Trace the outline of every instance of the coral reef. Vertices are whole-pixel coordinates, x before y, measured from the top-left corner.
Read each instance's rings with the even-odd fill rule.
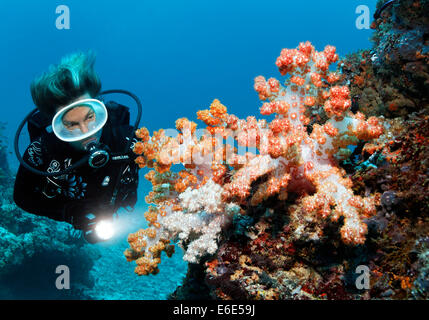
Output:
[[[153,190],[145,200],[157,204],[147,212],[146,218],[152,227],[129,235],[130,248],[125,253],[128,260],[137,260],[136,274],[157,274],[161,252],[173,253],[170,239],[179,239],[179,243],[186,251],[184,259],[192,263],[198,263],[201,257],[214,254],[218,248],[217,242],[235,214],[247,214],[246,211],[273,197],[281,202],[296,196],[296,204],[284,209],[283,214],[290,215],[294,239],[317,240],[323,238],[323,230],[327,224],[341,220],[343,224],[340,231],[343,242],[351,245],[364,244],[367,228],[363,220],[375,214],[375,201],[373,197],[361,197],[353,194],[351,180],[345,177],[345,170],[338,168],[338,160],[351,155],[346,146],[379,137],[384,130],[378,118],[370,117],[367,121],[362,113],[353,114],[347,110],[352,106],[348,86],[334,86],[340,78],[338,74],[329,72],[329,66],[338,60],[335,48],[329,45],[320,53],[309,42],[301,43],[298,49],[283,49],[276,62],[282,75],[287,75],[284,86],[276,79],[259,76],[255,80],[255,89],[264,103],[260,110],[262,115],[276,115],[270,123],[249,116],[245,121],[227,113],[227,108],[217,100],[212,103],[209,110],[198,111],[196,116],[208,126],[197,139],[196,124],[184,118],[176,120],[176,128],[180,133],[175,137],[168,137],[162,129],[151,137],[144,127],[136,133],[143,140],[135,145],[135,152],[140,155],[137,160],[141,167],[146,165],[156,168],[145,176],[153,185]],[[328,120],[322,125],[315,123],[309,126],[311,117],[317,113],[323,113]],[[227,142],[236,142],[248,151],[243,156]],[[186,169],[176,173],[169,170],[172,165],[182,163]]]
[[[0,122],[0,165],[1,163],[0,170],[0,184],[6,184],[8,181],[9,176],[10,178],[10,173],[9,166],[7,161],[6,144],[5,142],[7,137],[3,136],[3,131],[5,127],[5,123]]]
[[[419,256],[424,257],[424,246],[419,245],[429,232],[429,193],[428,189],[429,157],[429,140],[425,137],[429,136],[428,107],[417,113],[411,114],[406,121],[399,119],[390,121],[391,125],[388,130],[392,139],[385,143],[383,148],[377,152],[381,157],[387,159],[381,165],[354,173],[352,179],[355,183],[355,193],[364,193],[370,191],[381,193],[380,205],[375,216],[368,221],[369,227],[374,230],[374,235],[371,240],[377,252],[371,263],[373,276],[371,290],[371,295],[399,299],[422,298],[429,293],[418,288],[424,281],[422,277],[426,268],[424,258],[418,262]]]
[[[94,262],[99,256],[99,251],[86,244],[80,239],[75,238],[70,231],[70,225],[58,222],[24,212],[13,203],[13,184],[14,178],[9,170],[6,155],[6,147],[0,149],[0,233],[0,299],[86,299],[91,298],[84,292],[93,286],[94,280],[89,274]],[[54,284],[58,276],[55,272],[56,267],[60,265],[68,265],[73,279],[70,290],[58,290]]]
[[[394,2],[392,6],[383,11],[381,18],[374,21],[372,27],[374,31],[372,38],[374,45],[371,50],[364,50],[349,55],[339,63],[344,82],[350,86],[351,94],[359,105],[359,110],[367,115],[383,115],[388,118],[399,117],[404,117],[422,108],[422,104],[428,105],[429,75],[429,42],[428,38],[429,30],[428,14],[429,10],[429,2],[425,0],[403,0]],[[378,8],[386,1],[379,1]]]
[[[282,85],[275,78],[266,79],[260,76],[255,79],[255,88],[262,102],[261,114],[272,118],[270,122],[250,116],[244,120],[227,113],[227,108],[216,99],[208,110],[200,110],[196,116],[208,126],[205,130],[197,129],[196,123],[183,118],[176,122],[177,133],[160,130],[152,136],[143,128],[138,132],[142,140],[135,148],[140,166],[154,169],[145,176],[153,185],[153,190],[145,200],[156,205],[145,214],[151,228],[129,235],[130,248],[124,253],[129,261],[136,260],[136,274],[157,274],[162,251],[172,254],[170,239],[176,240],[185,250],[185,259],[190,262],[187,278],[170,298],[258,299],[428,299],[429,169],[429,107],[428,103],[429,81],[428,53],[429,25],[428,20],[429,0],[403,0],[393,2],[373,24],[373,48],[350,54],[338,61],[336,73],[328,66],[339,59],[333,47],[327,46],[323,52],[317,52],[310,43],[303,43],[296,49],[283,49],[276,62],[281,74],[287,77]],[[360,278],[360,270],[368,270],[368,287],[357,286]],[[172,170],[176,164],[183,164],[185,169],[177,173]],[[385,2],[379,1],[377,9]]]

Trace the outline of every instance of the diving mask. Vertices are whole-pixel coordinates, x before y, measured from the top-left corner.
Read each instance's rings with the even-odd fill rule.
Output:
[[[95,134],[101,130],[107,121],[108,114],[104,103],[96,99],[84,99],[75,102],[61,109],[54,117],[52,121],[52,129],[55,135],[61,140],[67,142],[73,142],[83,140]]]

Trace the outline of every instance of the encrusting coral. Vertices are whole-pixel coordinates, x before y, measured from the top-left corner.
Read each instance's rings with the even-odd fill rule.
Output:
[[[184,260],[195,263],[207,254],[214,254],[218,248],[218,242],[223,230],[227,229],[234,215],[246,213],[247,208],[256,206],[269,198],[285,201],[293,194],[298,196],[295,205],[290,206],[287,213],[291,219],[292,236],[297,239],[321,239],[324,225],[330,221],[344,221],[340,231],[343,242],[350,245],[364,244],[367,227],[363,220],[375,214],[375,197],[362,197],[353,194],[351,181],[337,164],[339,160],[347,158],[352,152],[346,147],[379,137],[383,132],[383,126],[379,118],[371,117],[366,120],[363,114],[349,112],[352,103],[348,86],[335,86],[341,75],[329,71],[330,65],[339,59],[334,46],[326,46],[323,52],[317,52],[310,42],[300,44],[297,49],[283,49],[276,62],[282,76],[286,76],[284,84],[273,78],[267,80],[261,76],[255,77],[255,89],[263,103],[260,112],[263,116],[275,115],[271,122],[250,116],[245,120],[227,113],[227,108],[215,99],[209,109],[197,111],[197,117],[208,126],[204,129],[197,129],[197,125],[184,117],[176,121],[176,136],[163,130],[154,133],[152,138],[144,127],[136,132],[141,141],[136,143],[134,151],[139,155],[136,160],[140,167],[155,168],[145,176],[153,184],[153,190],[146,198],[146,202],[154,204],[145,215],[150,227],[129,235],[130,248],[125,251],[126,259],[137,261],[136,274],[157,274],[162,250],[171,255],[175,250],[169,239],[179,240],[179,244],[185,249]],[[186,168],[177,173],[170,170],[173,164],[182,164]],[[324,113],[325,123],[317,123],[315,115]]]

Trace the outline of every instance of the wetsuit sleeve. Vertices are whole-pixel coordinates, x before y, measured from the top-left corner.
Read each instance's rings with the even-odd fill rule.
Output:
[[[13,196],[15,204],[25,211],[34,214],[45,216],[59,221],[63,220],[64,202],[57,198],[48,198],[43,192],[47,182],[47,178],[44,176],[38,175],[32,172],[20,165],[16,177]],[[23,155],[23,160],[31,166],[39,170],[44,171],[44,168],[47,164],[48,159],[43,154],[43,146],[42,139],[40,138],[32,142]]]

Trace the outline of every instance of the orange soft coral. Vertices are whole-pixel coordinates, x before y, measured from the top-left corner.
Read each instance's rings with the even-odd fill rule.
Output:
[[[157,206],[145,213],[150,228],[129,236],[130,250],[126,252],[127,259],[136,261],[138,274],[155,274],[160,260],[160,252],[172,250],[166,237],[178,237],[187,243],[186,260],[194,262],[205,253],[214,253],[217,247],[216,241],[222,228],[226,225],[231,214],[240,213],[242,207],[255,206],[270,198],[279,201],[286,201],[290,193],[298,194],[297,202],[286,213],[290,215],[290,225],[294,231],[294,236],[301,239],[322,239],[323,227],[328,220],[337,221],[343,216],[344,225],[338,230],[344,242],[351,245],[364,243],[367,230],[364,220],[375,213],[373,197],[363,198],[353,195],[351,180],[345,177],[345,171],[338,166],[335,155],[347,156],[344,150],[348,145],[377,138],[383,133],[381,120],[373,117],[366,120],[363,115],[349,112],[351,104],[349,87],[345,86],[334,86],[340,75],[329,72],[329,66],[338,60],[335,47],[327,45],[322,52],[317,52],[310,42],[300,44],[297,49],[283,49],[276,61],[280,74],[287,76],[283,85],[275,78],[256,77],[254,87],[262,102],[260,114],[274,116],[270,122],[250,116],[243,120],[228,112],[227,108],[216,98],[208,109],[198,111],[197,116],[207,127],[203,135],[195,136],[196,124],[185,118],[176,120],[177,137],[168,137],[163,130],[154,133],[150,140],[145,130],[137,131],[144,144],[136,144],[134,151],[142,157],[135,161],[142,165],[149,162],[154,169],[145,176],[154,187],[145,200]],[[326,121],[321,124],[313,123],[311,130],[307,129],[314,114],[320,113]],[[178,173],[171,171],[172,164],[181,164],[186,168]],[[200,234],[201,238],[195,239],[195,234]]]

